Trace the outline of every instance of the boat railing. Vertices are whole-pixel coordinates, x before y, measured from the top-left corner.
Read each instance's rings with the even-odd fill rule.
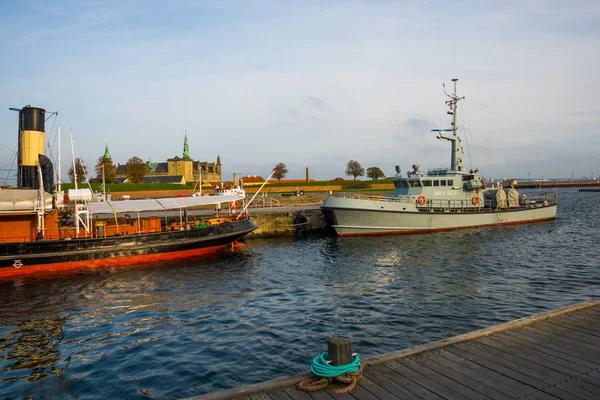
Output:
[[[518,207],[509,207],[508,202],[500,208],[496,201],[490,199],[486,199],[473,205],[473,200],[450,200],[426,199],[424,203],[420,205],[418,196],[378,196],[366,194],[354,193],[341,193],[339,194],[331,194],[330,197],[334,197],[350,199],[391,202],[410,203],[414,204],[419,211],[442,212],[472,213],[486,211],[502,211],[510,209],[518,209],[537,208],[545,206],[554,205],[558,202],[556,193],[524,194],[519,196]]]

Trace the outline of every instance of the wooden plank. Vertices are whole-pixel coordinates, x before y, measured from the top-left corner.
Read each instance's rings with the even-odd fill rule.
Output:
[[[348,396],[352,397],[358,400],[378,400],[377,398],[363,388],[357,385],[351,392],[343,393],[336,393],[335,390],[344,388],[348,385],[342,384],[337,383],[326,389],[327,393],[335,399],[338,400],[348,400]]]
[[[497,337],[507,338],[511,341],[513,337],[523,340],[526,344],[527,347],[534,348],[540,351],[546,352],[548,354],[554,354],[558,357],[563,358],[568,357],[567,359],[572,362],[588,368],[593,368],[598,365],[596,363],[596,358],[586,353],[575,350],[571,350],[547,340],[548,341],[541,342],[536,338],[532,339],[532,336],[524,334],[521,330],[518,331],[514,331],[498,334]]]
[[[400,377],[393,371],[388,368],[381,365],[375,365],[366,369],[364,373],[368,378],[389,390],[401,399],[405,399],[408,400],[418,398],[426,398],[441,399],[438,395],[436,398],[435,394],[431,393],[426,397],[420,397],[413,391],[409,390],[403,386],[404,382],[397,382],[393,379]],[[423,388],[415,384],[413,384],[422,389]]]
[[[503,367],[524,376],[531,378],[533,382],[538,383],[534,386],[538,388],[545,385],[551,385],[560,381],[560,379],[552,376],[549,376],[535,369],[533,369],[531,365],[527,366],[516,363],[507,353],[501,352],[494,353],[478,343],[466,343],[455,346],[456,348],[465,351],[478,358]]]
[[[413,357],[413,360],[451,379],[480,393],[488,398],[495,400],[503,400],[512,399],[513,397],[491,387],[486,385],[480,381],[481,377],[475,374],[471,371],[456,364],[451,362],[440,355],[440,352],[435,352],[435,354],[427,354]]]
[[[587,324],[580,324],[576,321],[571,320],[567,318],[561,318],[556,320],[552,319],[547,321],[547,323],[564,327],[572,329],[580,332],[589,334],[593,336],[600,337],[600,329],[591,329],[591,325]]]
[[[502,392],[512,397],[518,397],[533,390],[531,386],[522,383],[507,376],[490,369],[471,360],[452,353],[446,350],[440,351],[439,355],[442,359],[446,359],[458,365],[461,371],[469,370],[473,372],[474,378],[485,384],[502,390]]]
[[[441,385],[427,377],[415,372],[406,366],[396,361],[386,362],[385,365],[399,374],[411,380],[421,386],[447,400],[458,399],[464,399],[464,397],[458,393]]]
[[[273,400],[292,400],[294,399],[287,394],[286,394],[284,390],[282,389],[276,389],[278,390],[270,391],[267,395]]]
[[[487,367],[495,371],[544,392],[561,398],[570,399],[581,399],[581,397],[577,396],[570,392],[562,389],[559,389],[547,383],[545,378],[539,374],[527,371],[523,369],[514,369],[509,362],[504,362],[503,360],[496,358],[492,361],[484,357],[479,354],[475,354],[459,347],[459,344],[448,349],[449,352],[468,358],[477,363]],[[534,374],[535,377],[529,376]]]
[[[294,400],[312,400],[308,393],[297,389],[295,385],[291,385],[293,386],[289,386],[282,389],[284,393],[290,397]]]
[[[530,345],[526,342],[514,337],[510,340],[500,337],[493,336],[486,339],[491,343],[501,346],[526,357],[534,359],[547,365],[551,365],[555,369],[562,371],[567,374],[572,371],[574,373],[581,374],[589,371],[589,368],[570,361],[571,356],[567,354],[549,350],[548,349],[534,344]]]
[[[484,351],[502,359],[510,361],[520,366],[539,373],[555,380],[565,380],[577,376],[577,373],[566,371],[560,371],[547,366],[544,362],[534,357],[523,357],[523,353],[499,346],[495,346],[493,342],[483,339],[476,342],[469,343],[469,345],[477,350]]]
[[[595,336],[580,332],[573,329],[567,328],[557,325],[547,323],[542,324],[533,324],[530,328],[541,330],[545,332],[563,337],[571,340],[575,340],[582,343],[585,343],[586,347],[594,350],[600,353],[600,345],[598,336]]]
[[[544,330],[532,327],[524,327],[521,331],[525,334],[535,337],[541,341],[550,341],[562,345],[568,349],[577,349],[581,351],[584,351],[595,357],[600,357],[600,349],[594,346],[570,337],[552,333]]]
[[[408,367],[416,373],[433,381],[440,385],[445,387],[460,395],[472,400],[480,399],[484,400],[489,398],[466,385],[463,384],[459,381],[451,379],[435,370],[427,367],[419,363],[412,357],[406,359],[398,360],[398,363]]]
[[[265,393],[254,393],[256,394],[252,394],[249,396],[251,400],[273,400]]]
[[[400,398],[393,394],[393,392],[388,391],[386,388],[371,380],[367,377],[363,375],[363,378],[360,380],[359,385],[379,399],[382,400],[397,400]]]

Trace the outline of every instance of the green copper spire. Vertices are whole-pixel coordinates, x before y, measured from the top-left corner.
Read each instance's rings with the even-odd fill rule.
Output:
[[[105,151],[103,157],[105,159],[111,159],[111,157],[108,146],[106,143],[105,147]]]
[[[183,155],[184,158],[189,158],[189,148],[188,143],[187,132],[186,130],[184,142]]]

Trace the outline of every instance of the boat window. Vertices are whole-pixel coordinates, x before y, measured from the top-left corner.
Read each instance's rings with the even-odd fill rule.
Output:
[[[420,181],[416,180],[412,181],[409,181],[410,188],[411,187],[420,187],[421,185]]]
[[[441,186],[446,186],[446,180],[441,180],[440,182]]]
[[[470,181],[474,179],[474,176],[472,175],[464,175],[463,177],[463,181]]]
[[[408,183],[405,181],[395,181],[394,184],[396,188],[406,188],[408,187]]]
[[[449,180],[447,181],[448,185],[449,186],[453,186],[453,180]]]
[[[433,182],[433,186],[439,186],[439,180],[434,180]]]
[[[424,187],[427,187],[432,186],[432,181],[430,180],[423,180],[422,183]]]

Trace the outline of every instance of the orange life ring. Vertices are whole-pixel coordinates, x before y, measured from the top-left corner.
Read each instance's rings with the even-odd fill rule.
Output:
[[[477,206],[479,203],[479,197],[475,196],[473,197],[472,197],[471,201],[474,206]]]
[[[232,209],[236,209],[238,205],[237,202],[238,201],[234,201],[230,202],[230,208]]]
[[[481,179],[482,187],[484,189],[488,188],[487,187],[483,179]]]
[[[423,205],[425,204],[427,200],[426,200],[425,196],[421,195],[417,198],[417,201],[419,205]]]

